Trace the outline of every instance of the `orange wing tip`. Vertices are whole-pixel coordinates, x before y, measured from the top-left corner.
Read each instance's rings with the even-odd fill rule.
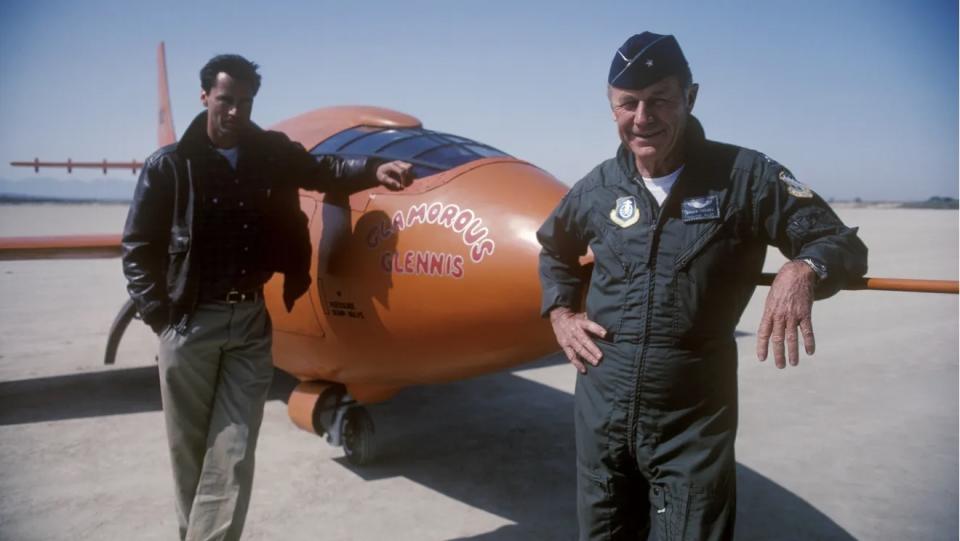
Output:
[[[852,285],[848,289],[859,289],[895,291],[920,292],[954,294],[960,294],[960,284],[958,281],[940,280],[904,279],[898,278],[874,278],[866,277],[862,281]]]
[[[948,280],[937,280],[890,278],[864,277],[847,285],[843,290],[864,290],[887,291],[916,292],[950,294],[960,294],[960,282]],[[771,285],[776,275],[771,273],[763,273],[758,280],[758,285],[767,286]]]

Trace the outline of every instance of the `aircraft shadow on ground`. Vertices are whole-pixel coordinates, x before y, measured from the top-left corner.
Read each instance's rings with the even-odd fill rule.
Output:
[[[449,497],[513,522],[489,533],[458,539],[492,541],[574,539],[576,528],[573,418],[573,396],[506,372],[449,384],[409,389],[388,402],[369,407],[376,423],[378,458],[375,464],[357,469],[342,459],[338,462],[365,480],[402,476]],[[150,366],[0,383],[0,426],[161,410],[157,368]],[[854,537],[809,503],[748,467],[738,463],[738,540],[798,539],[850,540]],[[278,370],[268,399],[285,401],[296,384],[296,379]],[[524,367],[544,366],[563,362],[557,357],[549,357]],[[318,437],[317,445],[327,445]]]
[[[156,366],[146,366],[22,380],[0,382],[0,426],[112,415],[160,411],[162,407]],[[296,383],[295,379],[279,370],[275,370],[276,375],[267,400],[286,400]]]
[[[370,407],[376,426],[378,458],[374,465],[357,468],[340,458],[338,462],[366,480],[402,476],[452,498],[515,523],[481,535],[461,538],[457,540],[514,541],[574,539],[576,535],[575,480],[575,444],[573,430],[573,395],[510,374],[497,374],[468,381],[406,390],[389,402]],[[738,540],[798,539],[854,540],[848,532],[801,498],[748,467],[738,463]],[[561,362],[555,358],[542,360],[540,365]]]

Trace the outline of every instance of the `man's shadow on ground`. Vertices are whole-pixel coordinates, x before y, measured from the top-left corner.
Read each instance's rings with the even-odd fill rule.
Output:
[[[574,539],[576,529],[573,412],[573,395],[505,372],[460,382],[405,390],[390,401],[369,407],[376,424],[377,462],[358,469],[341,458],[340,463],[366,481],[401,476],[513,523],[494,531],[462,539],[468,540],[515,541]],[[156,367],[149,366],[0,383],[0,426],[161,410]],[[851,535],[809,503],[750,468],[738,463],[738,540],[796,539],[851,540]],[[268,399],[285,401],[297,380],[278,370]],[[562,361],[552,356],[525,367],[547,366]],[[318,437],[315,445],[327,445]]]

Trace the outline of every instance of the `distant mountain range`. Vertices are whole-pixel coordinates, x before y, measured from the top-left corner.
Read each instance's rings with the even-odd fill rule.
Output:
[[[46,177],[29,178],[20,180],[0,179],[0,196],[4,201],[27,200],[86,200],[131,201],[136,183],[136,178],[131,175],[130,179],[123,180],[112,178],[107,178],[88,180],[63,180]]]

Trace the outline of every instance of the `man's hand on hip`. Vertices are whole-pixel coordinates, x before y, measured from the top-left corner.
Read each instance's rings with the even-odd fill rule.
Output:
[[[790,261],[785,264],[777,274],[770,288],[758,332],[757,355],[760,361],[766,361],[768,350],[768,344],[772,343],[776,366],[781,369],[785,367],[784,344],[791,365],[795,366],[799,363],[798,340],[798,326],[802,335],[806,353],[811,356],[815,351],[815,339],[812,326],[811,315],[816,276],[813,270],[803,261]]]
[[[594,366],[598,365],[602,357],[602,353],[587,333],[602,337],[606,336],[606,330],[596,323],[588,319],[583,312],[576,313],[565,307],[559,307],[552,310],[549,315],[557,341],[570,363],[574,365],[580,373],[586,373],[586,365],[580,360],[582,359]]]
[[[414,179],[414,175],[412,171],[413,166],[409,163],[401,161],[392,161],[379,166],[376,171],[376,176],[379,183],[391,190],[399,191],[410,185]]]

